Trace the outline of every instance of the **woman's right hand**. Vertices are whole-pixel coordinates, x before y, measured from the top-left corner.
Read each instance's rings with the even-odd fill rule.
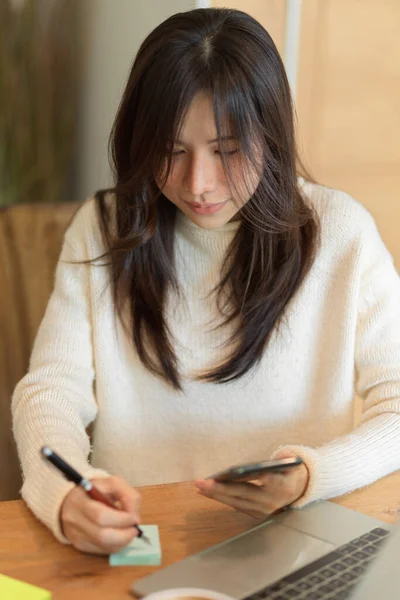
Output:
[[[134,525],[140,523],[140,494],[123,479],[116,476],[111,476],[106,478],[93,480],[93,484],[103,493],[117,504],[118,509],[114,509],[90,498],[82,488],[78,486],[71,490],[65,498],[60,511],[61,528],[64,534],[74,547],[84,552],[98,554],[110,554],[118,551],[128,544],[138,533]]]

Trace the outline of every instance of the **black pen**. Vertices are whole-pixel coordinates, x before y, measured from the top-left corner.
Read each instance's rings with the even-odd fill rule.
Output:
[[[83,477],[63,459],[47,446],[41,448],[41,455],[61,472],[67,480],[72,482],[82,487],[85,492],[94,500],[98,501],[114,509],[118,509],[118,507],[105,495],[88,480]],[[137,524],[132,525],[138,530],[138,537],[149,543],[150,543],[149,539],[144,535],[143,531]]]

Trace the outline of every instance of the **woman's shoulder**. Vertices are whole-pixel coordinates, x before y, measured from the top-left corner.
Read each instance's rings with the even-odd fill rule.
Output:
[[[322,233],[339,236],[341,241],[350,240],[357,238],[361,238],[376,228],[376,224],[374,219],[370,212],[357,200],[348,193],[342,190],[333,188],[299,178],[300,187],[305,198],[314,209],[320,221]]]
[[[359,255],[360,251],[364,255],[373,255],[387,258],[390,256],[378,230],[374,217],[359,201],[344,191],[304,180],[300,178],[300,187],[305,198],[314,209],[320,223],[321,237],[322,246],[328,247],[335,253],[349,256],[349,252]]]
[[[106,246],[104,234],[104,229],[107,225],[112,233],[115,219],[114,206],[114,196],[111,192],[106,192],[88,197],[77,210],[69,226],[65,237],[67,242],[76,247],[85,247],[88,254],[96,254],[106,252]]]
[[[350,226],[358,224],[370,221],[372,217],[368,210],[358,201],[348,193],[342,190],[329,187],[328,186],[306,180],[300,177],[299,182],[303,194],[316,211],[320,219],[337,222],[343,224],[348,223]]]

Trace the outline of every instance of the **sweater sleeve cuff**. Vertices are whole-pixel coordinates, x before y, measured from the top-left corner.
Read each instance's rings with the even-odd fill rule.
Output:
[[[400,416],[397,412],[380,414],[364,422],[350,433],[317,448],[299,445],[288,445],[280,447],[273,453],[272,457],[277,458],[282,454],[298,456],[302,458],[309,472],[309,482],[305,492],[292,506],[301,507],[313,501],[337,497],[368,485],[380,478],[399,469],[400,465]]]
[[[304,446],[294,446],[289,445],[280,447],[270,456],[271,460],[278,459],[282,453],[293,455],[302,459],[309,473],[309,478],[307,487],[303,495],[289,506],[295,508],[300,508],[314,501],[324,498],[330,487],[329,481],[324,481],[319,474],[319,456],[318,451],[310,447]]]

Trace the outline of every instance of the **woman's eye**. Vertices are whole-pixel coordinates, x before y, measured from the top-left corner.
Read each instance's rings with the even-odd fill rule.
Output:
[[[222,154],[226,156],[233,155],[237,153],[238,153],[238,149],[233,149],[235,150],[224,151],[216,150],[215,153],[218,154],[222,155]]]
[[[172,152],[172,156],[177,156],[182,154],[185,152],[182,150],[175,150]]]

